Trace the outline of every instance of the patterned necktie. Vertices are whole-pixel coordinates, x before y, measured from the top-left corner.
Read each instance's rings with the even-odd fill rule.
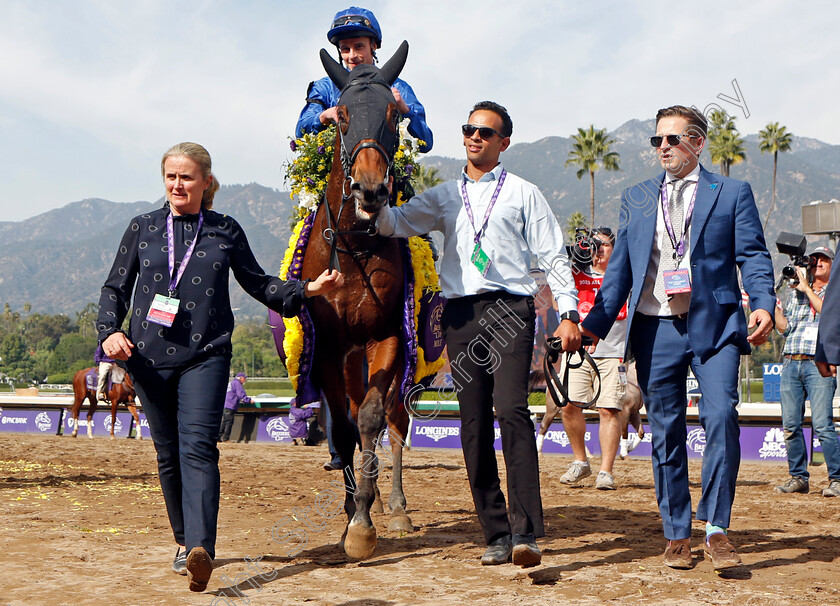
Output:
[[[665,293],[664,278],[664,271],[678,268],[675,256],[675,248],[666,226],[664,231],[660,248],[660,257],[654,289],[654,296],[662,305],[672,298]],[[679,242],[682,236],[684,213],[684,207],[682,201],[682,193],[689,182],[684,179],[675,179],[672,183],[672,191],[669,201],[669,208],[670,220],[676,241]]]

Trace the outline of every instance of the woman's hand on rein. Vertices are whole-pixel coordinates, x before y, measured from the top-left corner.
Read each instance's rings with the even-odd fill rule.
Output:
[[[336,270],[324,270],[324,272],[316,279],[307,283],[304,288],[305,296],[308,297],[323,295],[339,287],[343,286],[344,282],[344,276]]]
[[[109,357],[115,360],[126,360],[131,357],[132,353],[131,351],[135,346],[123,332],[116,332],[107,337],[102,343],[103,352]]]

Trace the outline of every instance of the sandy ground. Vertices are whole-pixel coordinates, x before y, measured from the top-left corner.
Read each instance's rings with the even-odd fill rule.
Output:
[[[205,594],[190,594],[185,577],[174,575],[169,569],[175,548],[164,511],[151,442],[3,434],[0,446],[0,604],[308,604],[392,606],[422,604],[594,604],[626,602],[641,604],[840,604],[840,499],[826,499],[815,489],[825,486],[825,466],[812,468],[812,494],[778,495],[771,488],[786,479],[786,468],[779,464],[742,464],[731,536],[746,565],[726,574],[716,574],[701,553],[702,526],[696,523],[693,540],[695,567],[683,572],[660,565],[664,543],[656,510],[649,459],[616,461],[616,492],[595,491],[592,476],[573,488],[557,482],[570,459],[550,455],[542,460],[542,480],[547,536],[540,541],[544,556],[541,566],[526,570],[509,565],[483,568],[477,560],[484,550],[459,451],[414,450],[406,454],[405,487],[415,532],[403,536],[387,530],[387,513],[373,516],[381,537],[373,559],[352,563],[337,547],[345,517],[317,515],[317,495],[340,480],[340,473],[323,471],[326,448],[232,443],[221,448],[222,494],[216,569]],[[298,542],[272,542],[272,527],[298,531]],[[691,467],[694,504],[699,499],[699,465]],[[380,485],[388,493],[390,470],[386,469]]]

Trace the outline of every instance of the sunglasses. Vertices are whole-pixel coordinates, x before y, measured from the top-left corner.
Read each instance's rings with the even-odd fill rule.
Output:
[[[679,145],[682,138],[696,138],[696,136],[688,135],[668,135],[664,136],[656,135],[651,137],[650,138],[650,142],[653,148],[658,148],[662,145],[663,139],[667,140],[668,145],[674,147]]]
[[[479,136],[482,140],[490,140],[494,135],[503,138],[501,134],[496,130],[490,127],[480,127],[469,124],[464,124],[462,127],[462,132],[465,137],[472,137],[478,130]]]
[[[361,25],[367,27],[371,27],[370,21],[366,18],[362,16],[352,15],[348,15],[337,18],[333,23],[333,28],[338,27],[344,26],[350,24],[354,24]]]

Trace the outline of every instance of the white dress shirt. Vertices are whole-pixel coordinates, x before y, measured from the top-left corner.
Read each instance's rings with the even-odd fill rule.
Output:
[[[492,261],[489,270],[484,277],[471,261],[474,248],[476,230],[480,229],[503,168],[500,164],[475,182],[463,172],[459,179],[447,182],[425,191],[399,207],[386,207],[379,213],[377,224],[380,233],[387,236],[410,237],[436,230],[444,234],[444,243],[441,261],[440,280],[442,294],[449,299],[503,290],[513,294],[534,296],[537,292],[537,284],[529,274],[532,255],[536,257],[539,267],[545,271],[548,284],[557,302],[560,314],[577,308],[577,297],[561,229],[546,200],[536,186],[511,173],[507,174],[480,241],[482,249]],[[474,227],[467,214],[461,192],[461,186],[464,181],[475,223]]]
[[[661,196],[657,205],[657,216],[656,229],[645,280],[636,310],[640,313],[653,316],[664,316],[679,315],[687,313],[689,308],[691,293],[682,293],[674,295],[670,300],[662,303],[654,296],[654,285],[661,257],[661,245],[663,237],[668,237],[666,229]],[[684,179],[688,182],[682,192],[683,217],[685,217],[690,203],[695,193],[699,179],[700,167],[699,163]],[[672,259],[663,260],[667,265],[665,270],[680,269],[687,269],[691,277],[690,258],[690,246],[691,224],[690,222],[685,234],[685,253],[677,267]],[[665,199],[670,200],[675,177],[665,172]]]

